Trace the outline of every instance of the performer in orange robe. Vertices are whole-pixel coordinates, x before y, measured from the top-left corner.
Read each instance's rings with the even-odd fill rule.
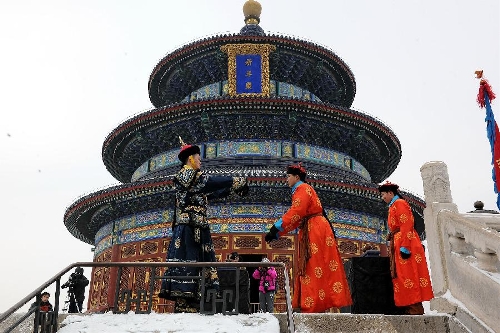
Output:
[[[378,187],[382,198],[389,206],[388,221],[390,248],[391,275],[393,284],[395,305],[399,307],[405,307],[405,314],[419,315],[425,313],[421,302],[432,299],[434,297],[428,270],[423,246],[417,233],[414,228],[414,218],[410,206],[402,197],[398,190],[399,186],[390,182],[386,182]]]
[[[351,296],[342,261],[338,250],[333,227],[323,214],[323,207],[315,191],[310,185],[305,183],[306,169],[299,164],[290,166],[287,170],[287,181],[292,191],[292,206],[272,227],[265,237],[267,243],[299,227],[298,237],[299,241],[299,265],[294,281],[294,290],[292,302],[293,308],[305,313],[315,313],[324,312],[333,307],[338,308],[352,304]]]

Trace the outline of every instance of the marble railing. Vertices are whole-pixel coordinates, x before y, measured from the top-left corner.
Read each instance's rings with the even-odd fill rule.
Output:
[[[484,216],[477,214],[457,214],[446,210],[438,212],[438,224],[442,224],[448,237],[448,240],[451,246],[451,252],[461,255],[472,263],[477,264],[477,268],[490,272],[499,272],[500,263],[498,254],[500,253],[500,235],[499,231],[500,221],[500,216],[495,216],[498,214],[480,214]],[[492,228],[489,224],[493,224],[497,228]],[[473,257],[472,262],[470,256]]]
[[[483,324],[486,331],[500,332],[500,316],[498,310],[500,306],[500,214],[474,213],[461,214],[452,200],[450,185],[446,164],[442,162],[430,162],[422,165],[421,172],[423,181],[426,206],[424,214],[432,282],[436,299],[431,302],[431,308],[436,305],[435,309],[441,312],[457,313],[457,307],[465,308],[465,312],[470,314],[469,318]],[[447,304],[448,309],[443,308],[443,304]]]

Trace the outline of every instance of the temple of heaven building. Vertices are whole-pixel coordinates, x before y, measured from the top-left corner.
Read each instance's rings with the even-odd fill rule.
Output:
[[[68,207],[63,220],[70,233],[83,242],[94,245],[94,262],[165,262],[174,211],[173,175],[182,167],[177,157],[180,148],[179,136],[187,143],[198,145],[201,149],[204,172],[248,177],[250,186],[249,196],[243,197],[234,196],[209,203],[208,216],[218,261],[225,261],[231,252],[237,251],[242,262],[260,261],[263,257],[283,262],[292,270],[297,264],[297,234],[289,234],[270,244],[264,241],[265,232],[290,206],[291,194],[286,182],[286,166],[300,161],[308,170],[307,180],[316,190],[335,229],[339,247],[344,259],[360,255],[367,244],[386,255],[387,209],[376,187],[392,174],[400,161],[402,150],[397,136],[382,121],[350,108],[356,94],[356,83],[352,71],[340,57],[330,50],[311,42],[282,35],[268,34],[259,26],[261,7],[257,1],[249,0],[244,5],[245,24],[239,33],[218,35],[201,39],[181,47],[167,55],[156,64],[148,81],[149,96],[154,108],[124,121],[105,138],[102,149],[102,158],[107,169],[121,184],[83,196]],[[112,308],[112,268],[96,268],[92,271],[88,305],[90,312]],[[414,213],[417,231],[422,235],[424,230],[423,217],[424,201],[418,197],[402,191]],[[129,283],[144,287],[149,276],[143,271],[130,269]],[[153,307],[158,304],[156,283]]]

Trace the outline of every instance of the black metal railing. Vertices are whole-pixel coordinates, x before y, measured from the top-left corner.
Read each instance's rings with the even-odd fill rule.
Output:
[[[88,267],[97,268],[101,267],[117,269],[114,293],[114,303],[112,309],[113,313],[124,313],[132,310],[139,314],[150,314],[153,308],[154,294],[156,290],[155,285],[165,278],[172,279],[198,280],[202,297],[200,297],[200,313],[208,315],[217,313],[217,304],[221,305],[221,313],[225,315],[233,315],[238,314],[238,304],[240,296],[239,283],[235,283],[235,291],[222,288],[217,296],[217,290],[207,288],[204,277],[207,269],[216,268],[235,268],[235,281],[239,281],[240,267],[268,267],[285,268],[285,264],[280,262],[112,262],[78,262],[69,265],[33,291],[5,312],[0,315],[0,324],[34,298],[39,305],[41,298],[41,292],[55,283],[55,302],[53,312],[47,313],[41,312],[38,306],[31,309],[12,324],[5,332],[10,332],[18,326],[32,314],[35,313],[33,333],[50,333],[57,332],[58,328],[59,301],[62,277],[75,267]],[[123,272],[124,269],[143,269],[148,271],[147,283],[142,283],[142,288],[132,288],[125,282],[131,276]],[[170,276],[166,277],[161,273],[162,269],[170,267],[196,267],[201,268],[201,274],[197,276]],[[284,269],[287,321],[289,333],[294,333],[290,292],[290,281],[287,269]]]

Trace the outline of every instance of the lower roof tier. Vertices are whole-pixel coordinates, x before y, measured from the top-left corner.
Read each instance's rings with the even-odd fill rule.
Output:
[[[85,196],[73,203],[66,211],[64,217],[64,223],[72,235],[84,242],[94,245],[98,231],[109,223],[134,214],[174,207],[174,200],[173,183],[171,179],[156,180],[140,181],[108,188]],[[387,208],[380,198],[376,184],[366,183],[356,184],[313,179],[308,181],[316,190],[325,208],[351,211],[385,219],[387,215]],[[290,205],[290,190],[287,186],[284,177],[249,177],[250,192],[245,198],[231,196],[223,200],[211,201],[211,205],[225,204],[226,206],[235,205],[265,205],[286,206]],[[425,206],[423,200],[403,191],[403,195],[409,203],[415,216],[415,228],[420,235],[424,232],[423,213]]]
[[[234,141],[286,141],[335,151],[349,156],[360,163],[368,172],[372,181],[378,183],[387,178],[395,169],[401,158],[401,145],[395,134],[384,124],[376,119],[356,111],[317,102],[283,98],[229,98],[198,101],[155,109],[136,116],[124,122],[109,134],[103,145],[102,154],[104,163],[111,174],[120,181],[125,183],[131,181],[133,175],[146,161],[164,152],[179,149],[179,135],[187,143]]]

